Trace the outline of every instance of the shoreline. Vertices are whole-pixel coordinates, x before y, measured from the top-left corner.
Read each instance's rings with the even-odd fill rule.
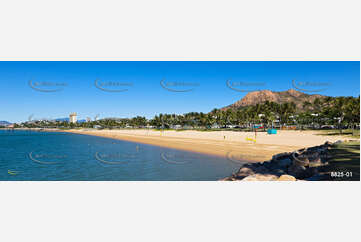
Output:
[[[174,149],[187,151],[216,156],[238,161],[249,162],[257,162],[269,160],[276,154],[285,152],[289,152],[311,146],[323,144],[327,141],[334,142],[341,139],[346,139],[342,136],[335,136],[319,135],[321,132],[313,131],[282,131],[278,134],[273,136],[265,133],[257,133],[256,143],[250,140],[254,139],[254,133],[246,132],[224,131],[173,131],[137,130],[56,130],[58,132],[62,132],[78,134],[95,136],[145,144]],[[46,131],[55,131],[55,130],[43,130]]]

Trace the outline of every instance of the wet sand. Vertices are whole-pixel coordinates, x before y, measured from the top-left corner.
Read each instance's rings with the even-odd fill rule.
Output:
[[[169,131],[141,130],[68,130],[64,132],[97,136],[122,140],[165,147],[194,152],[225,157],[232,159],[246,161],[261,161],[270,160],[273,155],[284,152],[290,152],[301,148],[320,145],[328,141],[334,142],[338,140],[344,140],[346,137],[338,136],[331,136],[317,135],[322,132],[312,131],[281,131],[276,135],[268,135],[266,132],[258,133],[256,139],[254,133],[248,132],[222,131]]]

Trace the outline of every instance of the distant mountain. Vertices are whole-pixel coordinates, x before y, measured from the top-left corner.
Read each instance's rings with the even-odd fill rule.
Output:
[[[69,118],[59,118],[55,119],[55,121],[62,122],[69,122]]]
[[[230,108],[234,109],[238,109],[243,107],[252,106],[266,102],[266,101],[273,102],[280,104],[288,102],[294,102],[298,110],[303,110],[303,104],[306,100],[311,103],[317,98],[324,99],[326,96],[316,94],[312,95],[297,91],[293,89],[288,89],[290,90],[279,92],[274,92],[269,90],[265,90],[250,92],[244,97],[240,100],[226,107],[222,108],[222,110],[226,110]]]
[[[7,121],[0,121],[0,126],[7,126],[11,124],[13,124]]]

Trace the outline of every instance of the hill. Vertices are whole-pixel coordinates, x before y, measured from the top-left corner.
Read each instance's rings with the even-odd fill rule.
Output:
[[[316,94],[312,95],[297,91],[293,89],[288,89],[290,90],[279,92],[274,92],[269,90],[265,90],[250,92],[244,97],[240,100],[226,107],[222,108],[222,110],[226,110],[230,108],[234,109],[238,109],[243,107],[252,106],[266,102],[266,101],[273,102],[280,104],[288,102],[294,102],[298,110],[303,110],[303,103],[307,101],[311,103],[317,98],[324,99],[326,96]]]

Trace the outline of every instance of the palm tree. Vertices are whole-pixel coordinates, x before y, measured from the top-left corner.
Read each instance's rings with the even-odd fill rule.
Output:
[[[354,98],[350,97],[349,99],[348,97],[345,106],[346,116],[345,114],[345,119],[347,119],[352,129],[352,135],[354,135],[354,128],[355,124],[360,122],[360,97],[356,98],[358,99]]]
[[[342,133],[342,124],[346,115],[347,111],[347,105],[346,98],[344,97],[337,97],[333,102],[333,106],[334,114],[336,114],[336,118],[340,121],[338,121],[338,125],[340,133],[341,135]]]
[[[210,113],[206,115],[206,124],[208,127],[212,127],[215,122],[215,119],[214,119],[212,114]]]
[[[280,125],[281,127],[285,125],[286,124],[287,124],[289,117],[290,107],[289,103],[284,103],[280,105],[279,115],[280,119]]]

